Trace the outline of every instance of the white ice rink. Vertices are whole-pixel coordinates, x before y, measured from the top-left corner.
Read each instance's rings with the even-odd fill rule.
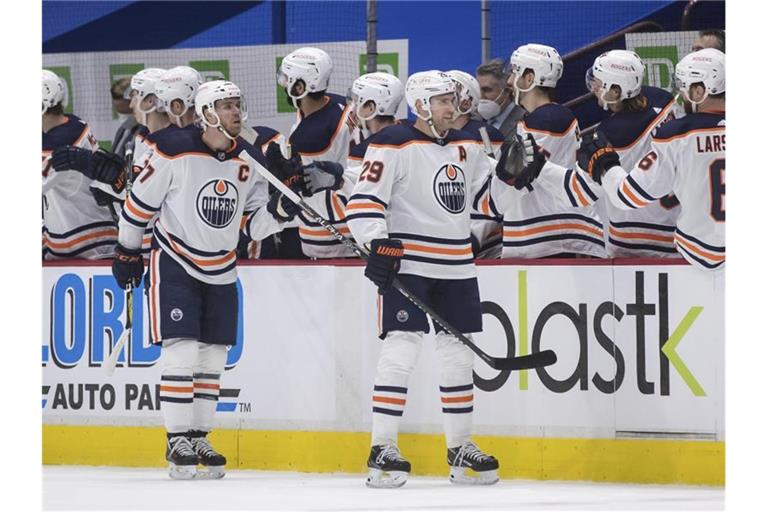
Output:
[[[117,509],[154,510],[298,510],[317,511],[456,510],[505,511],[536,510],[722,510],[724,506],[724,492],[722,488],[687,486],[607,484],[527,481],[503,481],[491,487],[468,487],[451,485],[445,478],[412,477],[403,488],[388,490],[365,488],[363,475],[339,475],[251,471],[230,471],[224,479],[216,481],[171,481],[163,469],[145,469],[98,467],[47,466],[43,468],[43,509],[113,510]]]

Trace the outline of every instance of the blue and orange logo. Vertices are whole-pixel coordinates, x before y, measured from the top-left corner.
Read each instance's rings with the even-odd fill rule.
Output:
[[[238,202],[238,191],[234,184],[226,180],[220,179],[213,180],[205,184],[198,194],[197,201],[197,212],[207,225],[216,228],[225,228],[231,223],[236,213]]]
[[[446,210],[451,213],[456,214],[463,212],[466,205],[466,185],[464,172],[461,168],[453,164],[446,164],[439,169],[434,179],[433,188],[435,197],[440,205]]]

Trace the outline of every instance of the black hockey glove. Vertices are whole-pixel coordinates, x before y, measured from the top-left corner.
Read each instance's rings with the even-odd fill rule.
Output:
[[[601,184],[603,175],[612,167],[620,165],[620,160],[618,155],[603,133],[599,131],[592,135],[584,137],[581,145],[577,153],[578,164],[581,169],[589,174],[596,183]]]
[[[391,287],[400,267],[400,262],[404,255],[403,243],[399,240],[386,238],[372,240],[370,244],[370,252],[364,274],[367,277],[378,287],[379,293],[383,294]]]
[[[342,187],[344,168],[339,164],[332,161],[316,161],[301,167],[301,194],[307,197],[311,197],[315,193],[326,190],[337,190]]]
[[[102,183],[109,184],[116,193],[121,193],[125,188],[127,177],[127,167],[125,161],[118,155],[100,149],[94,153],[90,162],[88,173],[92,179]]]
[[[277,191],[272,194],[266,207],[268,212],[277,220],[281,222],[287,222],[292,220],[301,208],[283,194]]]
[[[54,168],[58,171],[75,170],[86,174],[93,155],[92,151],[83,148],[70,146],[63,146],[55,149],[51,156],[51,162]]]
[[[541,152],[530,133],[525,139],[515,134],[511,140],[503,143],[501,149],[501,154],[495,170],[497,177],[506,184],[520,190],[531,184],[540,173],[546,161],[546,157]]]
[[[267,147],[266,154],[267,167],[269,171],[288,187],[297,192],[301,190],[301,171],[302,163],[299,155],[295,154],[289,159],[285,159],[278,143],[273,142]]]
[[[142,258],[141,249],[128,249],[122,246],[118,243],[115,250],[115,255],[112,265],[112,273],[117,283],[122,289],[126,289],[129,283],[134,287],[138,287],[141,282],[144,271],[143,256]]]

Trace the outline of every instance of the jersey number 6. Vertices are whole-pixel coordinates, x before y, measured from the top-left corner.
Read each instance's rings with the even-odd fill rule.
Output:
[[[379,181],[381,177],[384,167],[382,161],[365,161],[363,164],[363,169],[359,179],[359,181],[366,180],[375,183]]]
[[[715,221],[721,222],[725,222],[725,158],[715,160],[710,164],[709,169],[711,200],[711,207],[710,214]]]

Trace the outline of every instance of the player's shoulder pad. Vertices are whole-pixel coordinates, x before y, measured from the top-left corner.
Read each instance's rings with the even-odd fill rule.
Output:
[[[252,129],[256,132],[257,136],[253,144],[256,148],[260,148],[263,145],[267,143],[276,137],[280,135],[280,132],[269,127],[265,126],[253,126]]]
[[[652,108],[648,107],[639,112],[616,113],[601,122],[598,129],[603,133],[611,144],[618,149],[626,148],[636,142],[645,132],[648,127],[657,120],[658,115]]]
[[[360,159],[364,158],[365,153],[374,135],[373,134],[359,143],[352,146],[349,152],[349,158],[356,159]]]
[[[523,119],[525,129],[544,131],[549,132],[555,135],[562,135],[566,133],[573,124],[576,119],[571,110],[564,106],[556,103],[548,103],[525,115]]]
[[[471,119],[461,130],[472,135],[474,140],[482,142],[482,137],[480,134],[480,128],[484,127],[486,130],[491,142],[496,143],[503,143],[505,139],[503,133],[491,125],[475,119]]]
[[[67,120],[64,124],[57,126],[46,133],[42,133],[43,146],[43,150],[51,150],[68,145],[75,145],[78,140],[84,135],[89,128],[86,122],[76,116],[71,114],[67,114]]]
[[[650,86],[641,86],[641,92],[647,99],[649,107],[659,109],[665,108],[669,103],[673,101],[673,95],[669,92],[661,88]]]
[[[678,119],[674,119],[667,122],[657,128],[653,136],[653,140],[662,142],[688,133],[694,131],[725,127],[725,113],[706,113],[694,113]]]
[[[398,147],[414,140],[429,140],[426,136],[410,125],[404,124],[396,124],[385,127],[381,130],[367,139],[369,145],[376,147]]]
[[[339,130],[345,129],[345,117],[346,99],[338,95],[327,93],[326,95],[329,99],[328,103],[319,110],[307,117],[303,118],[297,127],[290,136],[289,140],[293,150],[302,153],[320,153],[326,150],[333,141],[334,137]]]
[[[199,128],[189,125],[194,129],[189,129],[190,127],[183,128],[169,129],[170,127],[158,131],[152,134],[152,142],[154,142],[158,153],[162,156],[171,157],[179,156],[185,153],[210,153],[210,149],[202,142],[202,132]]]

